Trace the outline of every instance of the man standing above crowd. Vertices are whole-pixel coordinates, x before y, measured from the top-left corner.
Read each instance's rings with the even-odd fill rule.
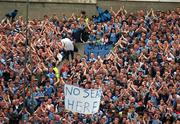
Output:
[[[71,59],[74,59],[74,46],[73,41],[71,41],[64,33],[63,39],[61,41],[64,47],[64,59],[65,59],[69,60],[69,56],[71,55]]]

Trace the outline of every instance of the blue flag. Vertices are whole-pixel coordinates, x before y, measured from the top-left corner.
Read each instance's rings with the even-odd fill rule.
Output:
[[[97,6],[96,9],[97,7],[98,16],[93,18],[94,23],[98,23],[110,21],[111,19],[111,15],[109,11],[107,10],[103,11],[101,7]]]

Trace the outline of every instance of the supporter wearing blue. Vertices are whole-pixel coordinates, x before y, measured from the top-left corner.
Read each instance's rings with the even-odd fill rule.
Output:
[[[96,27],[96,35],[97,37],[102,38],[102,37],[104,33],[102,29],[102,25],[100,24],[99,23]]]
[[[55,91],[55,90],[53,86],[49,84],[51,83],[49,82],[47,82],[45,88],[44,86],[44,91],[45,95],[48,95],[46,96],[51,97],[51,94],[56,92]]]
[[[27,108],[27,111],[32,114],[36,109],[37,105],[38,105],[37,100],[32,96],[34,95],[30,95],[30,91],[29,93],[28,91],[26,99],[25,104]]]
[[[114,44],[116,43],[118,39],[117,40],[117,35],[115,31],[115,29],[111,29],[110,36],[109,34],[110,40],[110,41],[113,45]]]
[[[33,93],[35,93],[34,96],[38,103],[38,105],[42,105],[41,104],[44,100],[45,94],[44,90],[42,86],[40,86],[40,88],[35,90],[37,91]]]
[[[93,53],[90,54],[89,62],[95,62],[96,60],[96,59]]]
[[[80,35],[81,35],[81,31],[84,29],[82,29],[78,27],[77,28],[77,23],[72,23],[71,26],[72,35],[72,39],[76,42],[81,42]]]
[[[97,33],[94,32],[90,34],[89,37],[89,41],[92,42],[94,41],[95,43],[96,39],[96,35],[95,34]]]
[[[54,84],[55,72],[54,72],[52,67],[50,67],[48,73],[47,72],[47,77],[49,77],[50,83],[52,86]]]

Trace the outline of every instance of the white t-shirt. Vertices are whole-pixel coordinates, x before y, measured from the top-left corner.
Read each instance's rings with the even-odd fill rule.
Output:
[[[69,38],[65,38],[61,40],[62,44],[63,44],[64,48],[66,51],[70,51],[70,50],[74,51],[74,49],[73,40],[72,42]]]

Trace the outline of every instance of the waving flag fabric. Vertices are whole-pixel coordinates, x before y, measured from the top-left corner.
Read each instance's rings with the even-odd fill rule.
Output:
[[[110,21],[111,19],[111,15],[109,11],[107,10],[103,11],[101,7],[97,6],[96,9],[97,7],[98,16],[93,18],[94,23],[98,23]]]

